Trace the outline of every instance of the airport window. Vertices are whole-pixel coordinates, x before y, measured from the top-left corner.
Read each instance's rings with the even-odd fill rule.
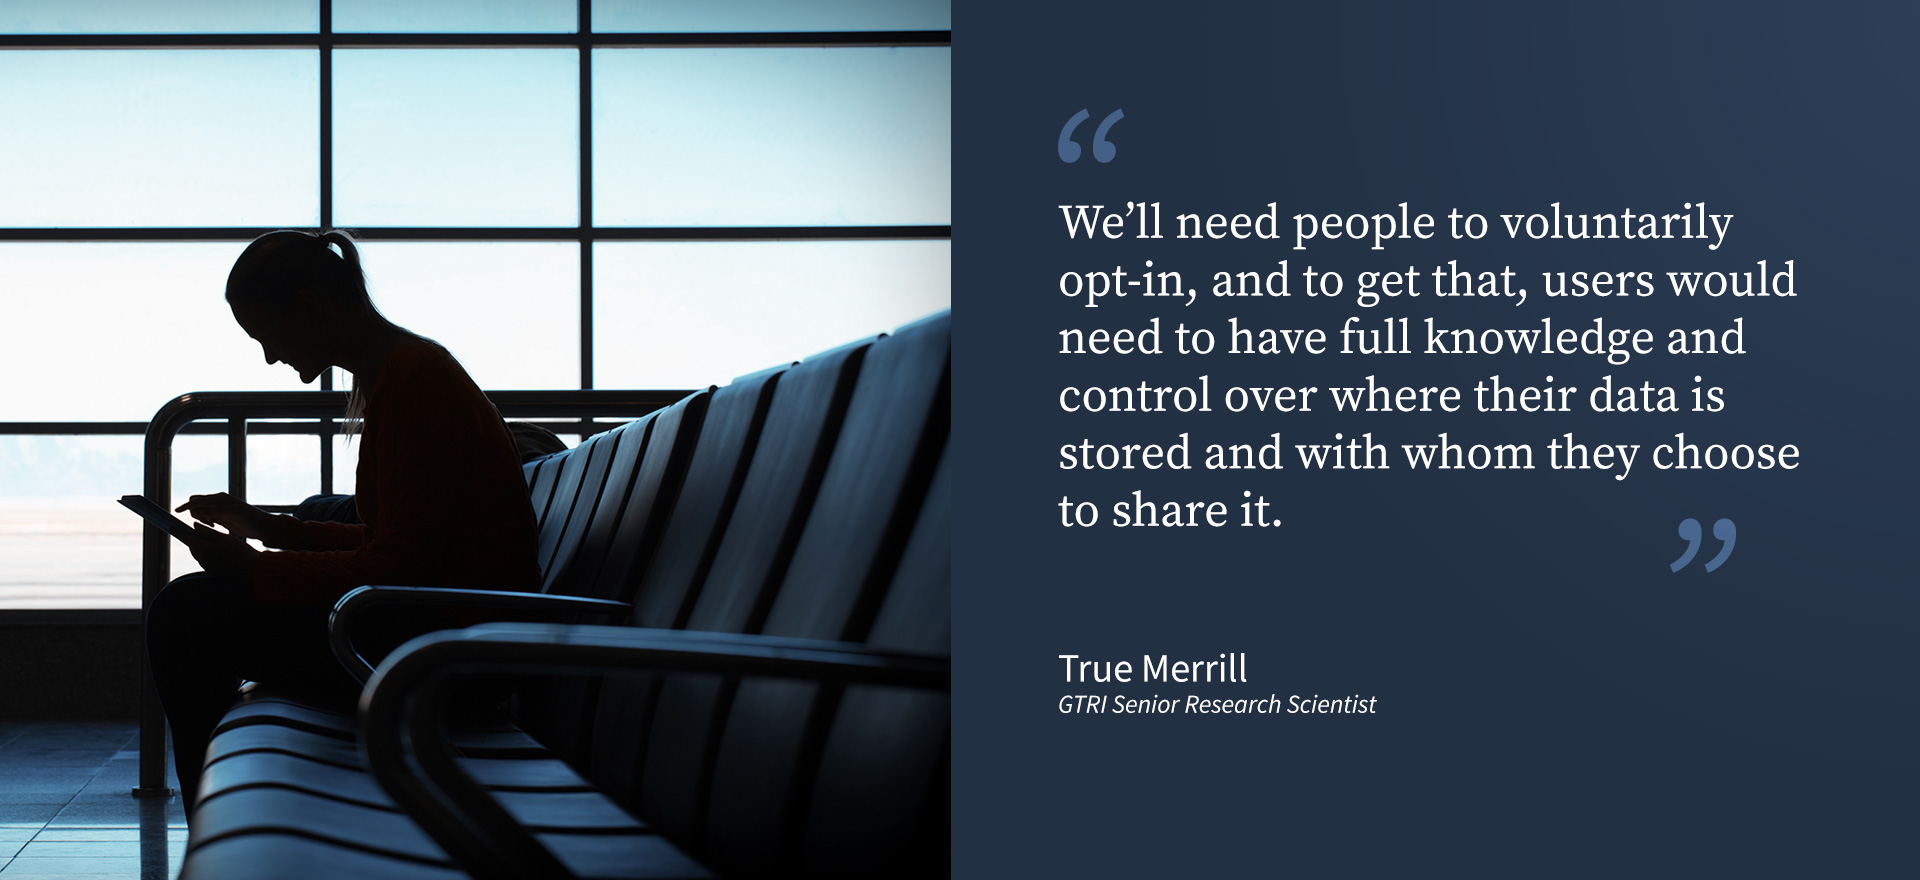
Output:
[[[237,34],[314,32],[319,20],[319,0],[13,0],[0,6],[0,34],[49,35],[78,34]]]
[[[238,331],[221,296],[221,285],[238,249],[233,242],[0,242],[0,288],[6,298],[5,320],[0,322],[0,373],[7,377],[1,420],[12,422],[144,422],[169,398],[189,390],[236,389],[300,389],[297,376],[283,366],[267,366],[253,341]]]
[[[531,32],[564,33],[576,30],[577,0],[410,0],[401,4],[388,0],[333,0],[331,12],[334,31],[341,33],[386,33],[453,32],[480,33]],[[603,21],[598,29],[607,30]]]
[[[416,327],[457,354],[465,368],[483,388],[539,389],[577,387],[579,372],[580,313],[578,244],[549,242],[372,242],[365,243],[360,252],[372,295],[385,315],[403,327]],[[616,383],[600,382],[603,387],[621,387]]]
[[[604,225],[790,225],[945,224],[950,212],[947,50],[938,48],[849,48],[830,51],[814,49],[607,49],[594,51],[595,222]]]
[[[357,233],[375,301],[394,321],[446,344],[487,389],[695,388],[893,327],[949,305],[949,3],[848,0],[637,3],[633,0],[249,0],[27,0],[0,7],[0,292],[0,364],[9,388],[0,399],[0,609],[138,607],[140,523],[111,500],[141,487],[141,432],[158,407],[184,391],[299,389],[292,370],[263,363],[258,347],[234,326],[221,297],[225,274],[246,240],[274,228],[341,227]],[[354,452],[349,440],[267,430],[246,441],[249,500],[288,505],[323,486],[351,493]],[[182,434],[175,444],[175,496],[226,488],[227,438]],[[193,560],[176,550],[175,575]]]
[[[765,352],[791,350],[804,354],[822,351],[883,328],[848,329],[865,316],[887,312],[918,316],[946,307],[949,299],[948,247],[946,241],[827,241],[823,242],[607,242],[596,244],[595,375],[608,387],[640,387],[656,380],[668,387],[691,387],[770,367]],[[710,290],[698,303],[658,291]],[[733,317],[752,314],[756,320],[741,322]]]
[[[578,49],[445,49],[341,50],[333,52],[334,220],[342,226],[572,226],[579,222]]]
[[[310,97],[318,92],[318,52],[293,50],[96,50],[0,51],[0,104],[8,133],[0,145],[0,225],[12,227],[267,226],[312,225],[317,222],[318,117]]]
[[[596,29],[609,32],[691,32],[946,31],[949,26],[949,3],[944,0],[592,0],[592,14]]]

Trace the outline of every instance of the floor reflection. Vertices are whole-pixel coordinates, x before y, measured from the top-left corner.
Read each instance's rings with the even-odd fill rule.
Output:
[[[31,878],[139,878],[143,880],[170,880],[177,875],[186,843],[186,822],[178,794],[167,798],[135,798],[129,793],[137,782],[137,726],[130,722],[0,722],[0,880]]]

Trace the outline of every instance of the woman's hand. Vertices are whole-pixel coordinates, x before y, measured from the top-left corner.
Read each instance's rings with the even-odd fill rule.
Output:
[[[234,498],[226,492],[212,494],[192,496],[176,510],[191,514],[196,521],[223,526],[228,532],[241,538],[259,539],[271,546],[279,546],[279,517]]]
[[[194,528],[195,540],[187,543],[190,551],[204,570],[219,577],[241,584],[251,584],[259,552],[238,535],[221,532],[201,523],[195,523]]]

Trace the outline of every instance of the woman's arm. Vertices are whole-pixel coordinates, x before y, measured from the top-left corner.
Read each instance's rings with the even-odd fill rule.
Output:
[[[258,539],[269,547],[291,550],[351,550],[366,542],[365,528],[357,525],[305,522],[290,516],[269,513],[232,497],[227,492],[204,495],[194,495],[176,510],[189,513],[198,521],[222,526],[230,533],[243,538]]]
[[[254,598],[270,604],[324,604],[361,585],[456,586],[516,590],[537,589],[540,583],[534,515],[512,440],[497,411],[455,361],[440,348],[420,346],[391,355],[369,395],[357,477],[360,513],[365,517],[364,540],[346,552],[294,552],[262,554],[254,573]],[[335,525],[307,523],[298,526],[302,540],[332,536]]]

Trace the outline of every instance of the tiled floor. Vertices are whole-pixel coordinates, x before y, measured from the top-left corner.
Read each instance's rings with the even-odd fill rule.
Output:
[[[180,798],[133,798],[130,793],[137,781],[137,730],[132,722],[0,722],[0,880],[31,878],[118,878],[122,880],[170,880],[177,874],[186,839],[186,825]]]

